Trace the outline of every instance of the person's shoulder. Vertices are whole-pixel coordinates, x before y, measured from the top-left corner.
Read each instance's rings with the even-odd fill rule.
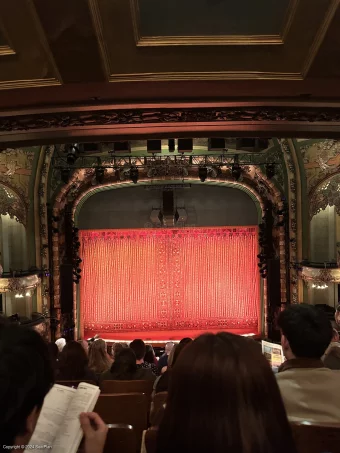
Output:
[[[135,379],[138,380],[155,380],[156,378],[156,376],[152,373],[151,369],[144,368],[140,368],[136,370]]]

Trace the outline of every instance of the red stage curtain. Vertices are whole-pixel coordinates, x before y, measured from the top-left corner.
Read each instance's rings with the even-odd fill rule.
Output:
[[[146,338],[160,338],[159,333],[173,334],[170,338],[176,338],[176,332],[192,331],[221,330],[254,333],[259,333],[260,284],[257,263],[257,227],[240,227],[236,228],[211,228],[111,230],[81,231],[81,256],[83,260],[83,270],[81,282],[81,318],[85,336],[92,336],[97,333],[107,338],[122,338],[122,332],[128,338],[134,337],[133,333],[145,332]]]

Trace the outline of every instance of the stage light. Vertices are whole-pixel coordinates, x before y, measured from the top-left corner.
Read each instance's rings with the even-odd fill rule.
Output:
[[[95,177],[98,184],[102,184],[104,180],[105,174],[105,169],[102,167],[97,167],[95,170]]]
[[[61,179],[66,185],[69,181],[70,175],[70,169],[68,168],[62,168],[61,171]]]
[[[275,175],[275,165],[273,164],[267,164],[265,167],[265,169],[266,175],[268,179],[272,179]]]
[[[76,143],[71,145],[67,145],[66,149],[67,155],[67,163],[70,165],[74,165],[75,162],[79,156],[79,149]]]
[[[130,177],[131,181],[135,184],[137,184],[139,177],[139,171],[137,167],[131,167],[130,172]]]
[[[208,171],[207,167],[199,167],[198,173],[200,181],[203,182],[205,181],[208,175]]]

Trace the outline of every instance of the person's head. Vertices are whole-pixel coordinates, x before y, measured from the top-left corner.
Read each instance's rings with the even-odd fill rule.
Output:
[[[78,343],[81,344],[81,345],[84,349],[87,354],[89,350],[89,346],[87,341],[85,340],[78,340]]]
[[[192,342],[193,340],[191,338],[187,337],[183,338],[182,338],[179,343],[180,344],[187,344]]]
[[[69,341],[65,346],[60,354],[59,359],[58,368],[60,375],[57,379],[64,380],[75,380],[84,379],[84,374],[88,365],[88,357],[84,349],[81,344],[76,341]]]
[[[155,353],[153,348],[152,345],[148,345],[150,344],[146,345],[146,350],[144,358],[144,361],[151,364],[154,364],[155,358]]]
[[[66,340],[64,338],[60,338],[55,342],[59,350],[59,352],[61,352],[65,346],[66,344]]]
[[[175,451],[180,446],[182,450],[191,453],[221,452],[264,453],[295,453],[294,443],[278,386],[272,370],[256,344],[247,338],[227,333],[214,334],[206,334],[199,337],[185,347],[179,356],[171,374],[167,403],[162,421],[158,429],[157,452],[168,453]]]
[[[115,359],[111,367],[110,372],[114,375],[115,379],[129,380],[137,370],[136,360],[136,356],[134,352],[131,348],[124,348],[124,347],[115,353]]]
[[[167,368],[171,368],[172,364],[173,366],[173,361],[176,349],[177,349],[178,345],[176,344],[175,343],[171,350],[168,356],[167,367]]]
[[[99,340],[94,341],[90,348],[88,356],[89,356],[89,368],[93,370],[96,373],[101,373],[109,369],[111,364],[111,361],[107,353],[107,346],[105,341],[101,339],[97,339]]]
[[[54,382],[54,374],[47,346],[42,337],[32,329],[4,323],[0,328],[0,445],[23,445],[28,444],[36,424],[44,399]]]
[[[139,361],[143,361],[145,355],[146,349],[146,347],[144,341],[140,339],[135,339],[130,343],[130,347],[134,352],[136,356],[136,360]]]
[[[339,304],[336,309],[334,319],[335,317],[335,321],[338,326],[340,326],[340,304]]]
[[[167,342],[165,346],[165,354],[169,355],[173,347],[174,347],[174,343],[172,342]]]
[[[123,349],[127,347],[120,343],[115,343],[112,350],[113,358],[114,360],[116,355],[117,354]]]
[[[177,362],[178,358],[182,352],[186,347],[188,344],[192,343],[193,340],[191,339],[187,339],[191,341],[185,342],[180,343],[176,346],[173,349],[169,357],[169,361],[168,362],[170,361],[169,367],[172,368],[174,367],[176,362]],[[172,360],[170,362],[171,355],[173,354]]]
[[[281,331],[281,343],[285,357],[288,359],[299,358],[308,358],[319,359],[323,356],[331,341],[333,333],[331,323],[324,311],[314,306],[306,304],[295,304],[287,306],[285,310],[280,313],[278,319],[278,326]]]

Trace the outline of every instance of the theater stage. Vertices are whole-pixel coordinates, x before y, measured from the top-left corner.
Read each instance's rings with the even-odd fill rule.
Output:
[[[258,227],[219,227],[213,228],[152,229],[124,230],[84,230],[80,232],[82,265],[82,277],[80,287],[80,329],[82,338],[90,338],[97,334],[104,339],[127,341],[137,337],[147,341],[178,340],[186,336],[194,337],[204,332],[230,331],[239,334],[259,334],[261,329],[260,322],[260,281],[257,263],[258,243]]]

